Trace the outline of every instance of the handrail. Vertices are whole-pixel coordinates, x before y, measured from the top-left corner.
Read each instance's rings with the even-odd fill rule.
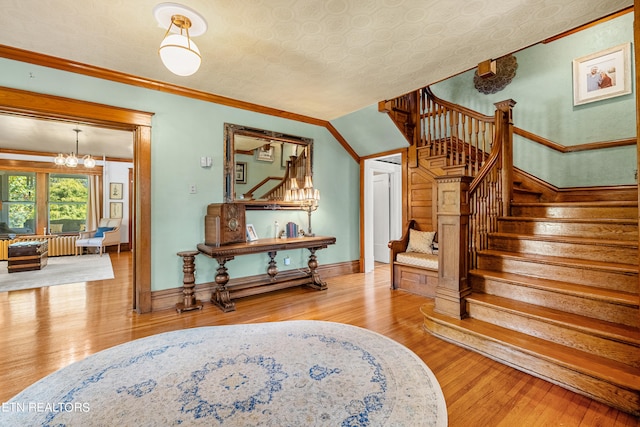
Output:
[[[633,145],[637,145],[637,138],[635,137],[625,138],[616,140],[595,142],[570,146],[565,146],[554,142],[550,140],[520,128],[514,126],[514,133],[525,138],[562,153],[566,153],[584,151],[595,150]]]
[[[309,173],[307,168],[310,168],[309,159],[305,151],[297,156],[291,156],[287,163],[286,169],[284,177],[275,177],[275,179],[281,180],[281,182],[265,193],[260,199],[274,200],[282,201],[285,199],[286,191],[290,189],[291,185],[291,179],[295,178],[299,186],[304,182],[305,176]],[[263,182],[251,190],[253,190],[265,183],[264,179]]]
[[[429,150],[429,156],[445,156],[445,166],[460,166],[466,175],[475,176],[480,170],[492,148],[495,132],[495,117],[483,115],[468,108],[437,98],[428,86],[420,90],[420,109],[419,114],[421,135],[419,139],[417,149],[425,148]]]
[[[269,176],[264,178],[264,179],[249,190],[243,194],[244,198],[247,199],[252,199],[253,195],[256,191],[258,189],[264,185],[268,182],[274,180],[282,180],[282,177],[278,176]]]
[[[495,116],[485,115],[480,113],[476,111],[460,105],[442,99],[436,96],[433,92],[429,86],[422,89],[428,96],[438,103],[449,108],[450,109],[462,112],[467,115],[477,119],[490,122],[495,122]]]

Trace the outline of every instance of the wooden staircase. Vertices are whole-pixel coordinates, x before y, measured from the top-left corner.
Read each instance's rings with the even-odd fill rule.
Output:
[[[511,216],[498,218],[498,231],[489,234],[488,248],[477,253],[477,267],[469,272],[468,277],[472,292],[466,298],[468,318],[458,319],[435,312],[433,302],[422,306],[425,327],[432,333],[444,339],[466,347],[513,367],[640,417],[640,315],[638,283],[638,203],[633,201],[612,202],[512,203]]]

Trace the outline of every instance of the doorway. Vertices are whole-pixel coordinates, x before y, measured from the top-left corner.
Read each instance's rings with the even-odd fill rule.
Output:
[[[365,182],[364,187],[364,273],[373,271],[376,261],[388,263],[389,259],[388,241],[401,238],[402,228],[402,178],[401,155],[387,156],[365,160],[364,169]]]
[[[127,131],[132,131],[134,136],[134,186],[133,190],[134,196],[132,224],[132,230],[134,246],[133,263],[134,267],[132,280],[134,292],[133,309],[140,313],[151,312],[151,245],[150,241],[151,225],[151,113],[136,111],[117,107],[9,88],[0,88],[0,113],[13,114],[17,113],[28,117],[71,122]]]

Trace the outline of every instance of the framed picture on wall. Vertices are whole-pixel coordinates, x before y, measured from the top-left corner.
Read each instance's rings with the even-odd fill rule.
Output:
[[[110,205],[110,217],[113,218],[122,218],[123,212],[123,203],[121,202],[111,202]]]
[[[631,43],[627,43],[579,58],[573,60],[574,105],[579,105],[611,98],[631,93],[631,65],[630,61]]]
[[[123,199],[123,184],[121,183],[110,183],[110,199],[114,199],[119,200]]]
[[[235,182],[238,184],[246,184],[247,163],[245,162],[236,162],[235,165]]]
[[[256,149],[256,159],[260,161],[271,162],[275,161],[274,160],[274,146],[269,144],[263,146]]]

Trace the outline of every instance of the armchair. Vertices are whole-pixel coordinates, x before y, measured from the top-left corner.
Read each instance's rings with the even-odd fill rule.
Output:
[[[82,232],[80,232],[76,244],[75,252],[77,257],[79,249],[82,254],[82,247],[95,247],[99,249],[100,256],[102,256],[105,246],[116,245],[118,246],[118,254],[120,251],[120,234],[121,218],[102,218],[99,222],[97,230]]]

